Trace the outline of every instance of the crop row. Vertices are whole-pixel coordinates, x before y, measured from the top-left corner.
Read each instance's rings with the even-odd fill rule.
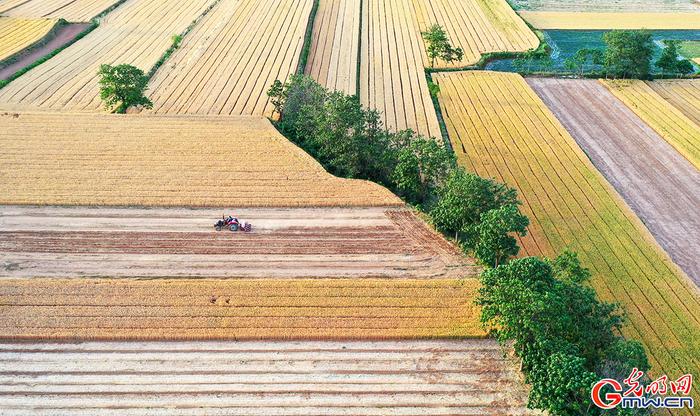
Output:
[[[4,60],[41,41],[51,30],[56,24],[56,20],[46,19],[27,19],[7,17],[0,17],[0,63]]]
[[[693,0],[616,0],[612,1],[606,0],[569,0],[565,1],[557,0],[511,0],[517,9],[545,11],[599,12],[700,12],[700,7]]]
[[[676,12],[660,12],[650,13],[645,7],[643,12],[592,12],[570,11],[522,11],[518,13],[535,28],[546,30],[556,29],[563,30],[584,30],[639,29],[643,28],[652,30],[656,29],[695,30],[700,29],[700,13]]]
[[[518,74],[479,72],[439,74],[435,77],[441,88],[440,99],[448,130],[460,163],[482,176],[495,178],[516,187],[524,203],[523,210],[530,218],[529,236],[523,239],[524,253],[551,255],[567,248],[578,252],[584,264],[593,273],[592,282],[601,300],[620,303],[628,319],[622,331],[628,337],[641,340],[647,348],[655,373],[681,374],[685,371],[700,375],[700,298],[681,273],[655,242],[649,233],[595,168],[568,133]]]
[[[0,3],[0,14],[10,16],[36,18],[62,18],[71,22],[87,22],[118,1],[116,0],[2,0]]]

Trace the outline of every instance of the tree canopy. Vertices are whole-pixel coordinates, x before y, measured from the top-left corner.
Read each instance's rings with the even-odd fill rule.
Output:
[[[653,56],[654,48],[652,33],[648,30],[613,30],[603,35],[603,40],[606,44],[606,48],[604,56],[604,62],[606,69],[610,75],[620,78],[626,78],[649,79],[651,71],[651,61]]]
[[[459,47],[453,47],[445,30],[440,24],[434,24],[429,27],[427,31],[421,32],[423,38],[427,44],[426,51],[431,63],[431,67],[434,67],[437,59],[450,63],[462,60],[464,53],[463,49]]]
[[[101,65],[98,73],[100,77],[100,96],[108,110],[112,110],[118,113],[124,113],[129,107],[136,106],[142,106],[145,108],[152,108],[153,104],[145,95],[149,79],[142,70],[131,65],[125,64],[114,66],[105,64]]]

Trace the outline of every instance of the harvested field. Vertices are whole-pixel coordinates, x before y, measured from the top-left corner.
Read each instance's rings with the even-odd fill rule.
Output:
[[[642,8],[643,12],[588,12],[576,11],[568,12],[546,11],[519,11],[520,15],[535,28],[546,30],[556,29],[567,30],[597,30],[620,29],[638,29],[661,30],[665,29],[682,30],[693,30],[700,29],[700,13],[680,12],[676,13],[664,12],[648,12],[646,8]]]
[[[222,0],[185,38],[181,46],[155,75],[149,86],[155,113],[180,114],[271,115],[274,109],[266,93],[276,79],[284,81],[296,71],[313,2],[312,0]]]
[[[87,22],[109,8],[119,0],[0,0],[0,14],[10,16],[37,18],[62,18],[71,22]]]
[[[39,42],[51,32],[58,21],[50,19],[27,19],[7,17],[0,17],[0,68],[4,61],[16,55],[26,49]]]
[[[374,339],[456,337],[485,337],[479,322],[479,309],[473,304],[479,287],[476,279],[158,279],[0,279],[0,340],[135,340],[288,339]],[[245,258],[240,258],[241,264],[231,266],[245,267]]]
[[[523,79],[516,74],[471,71],[439,74],[434,77],[441,87],[440,101],[448,130],[460,163],[480,175],[495,178],[516,187],[524,203],[522,209],[530,219],[529,235],[522,241],[523,255],[553,255],[567,248],[578,252],[583,264],[592,271],[592,283],[601,299],[620,303],[628,318],[622,332],[625,336],[642,341],[647,348],[654,374],[683,374],[687,371],[700,376],[700,294],[671,261],[639,220],[601,175],[556,118]]]
[[[357,80],[359,52],[360,24],[360,0],[320,0],[314,24],[312,42],[305,73],[327,88],[333,90],[339,90],[349,94],[357,94]]]
[[[700,240],[687,237],[700,234],[700,172],[604,87],[594,80],[532,79],[527,81],[572,135],[598,169],[623,197],[674,261],[700,286]]]
[[[647,85],[653,90],[662,98],[673,106],[698,126],[700,126],[700,80],[695,79],[691,80],[682,80],[659,80],[652,82],[647,82]]]
[[[696,167],[700,170],[700,126],[680,110],[667,101],[648,84],[643,81],[635,80],[600,80],[616,96],[622,101]],[[690,106],[678,105],[691,115],[697,117],[698,109],[691,104]]]
[[[314,159],[280,135],[267,119],[259,117],[175,116],[124,116],[100,114],[0,113],[0,187],[0,204],[185,206],[235,207],[268,206],[373,206],[402,205],[401,200],[383,187],[366,181],[340,179],[329,174]]]
[[[525,410],[526,393],[522,389],[515,365],[503,357],[499,347],[494,340],[467,340],[463,341],[329,342],[225,342],[33,344],[0,344],[3,368],[0,372],[3,405],[0,415],[15,416],[159,416],[286,415],[307,416],[330,415],[432,415],[521,415],[531,413]]]
[[[641,10],[652,12],[700,12],[700,6],[696,0],[569,0],[565,1],[557,0],[511,0],[517,9],[531,10],[554,11],[574,11],[597,12],[637,12]]]
[[[31,70],[0,91],[0,109],[5,110],[37,109],[44,108],[63,110],[99,111],[103,106],[99,97],[98,71],[100,64],[131,64],[147,72],[158,60],[171,44],[173,35],[180,33],[195,19],[202,14],[212,0],[179,1],[175,0],[129,0],[106,17],[100,26],[85,37],[64,50],[57,56]]]
[[[409,210],[376,208],[334,209],[245,209],[225,211],[253,224],[253,233],[216,232],[212,224],[225,212],[219,209],[141,209],[36,207],[0,206],[0,264],[5,268],[0,274],[9,277],[247,277],[273,278],[338,277],[464,278],[477,276],[478,267],[464,258],[458,248],[430,229]]]

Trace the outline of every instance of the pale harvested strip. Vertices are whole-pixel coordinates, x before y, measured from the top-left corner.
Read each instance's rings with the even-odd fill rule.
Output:
[[[600,80],[609,90],[629,107],[643,120],[655,130],[679,152],[700,170],[700,126],[678,109],[665,100],[646,83],[638,80]]]
[[[85,37],[64,50],[60,54],[25,74],[0,91],[0,110],[36,108],[64,109],[98,111],[103,108],[99,95],[98,71],[101,64],[131,64],[145,71],[150,69],[172,43],[172,36],[181,32],[195,19],[200,16],[213,0],[194,0],[190,1],[168,0],[129,0],[105,18],[100,26]]]
[[[315,278],[328,277],[456,278],[475,277],[480,270],[472,260],[465,258],[459,249],[418,219],[414,213],[406,209],[366,208],[236,209],[161,209],[0,206],[0,264],[4,265],[4,276],[22,278],[45,277],[161,277],[176,278],[199,277]],[[253,225],[252,232],[215,231],[212,224],[225,213]]]
[[[333,90],[339,90],[349,94],[357,94],[357,88],[360,30],[360,0],[320,0],[313,28],[313,33],[311,47],[305,73],[327,88]]]
[[[262,115],[271,116],[274,109],[266,93],[275,80],[284,81],[296,71],[313,2],[312,0],[222,0],[196,27],[184,40],[181,46],[158,72],[150,84],[155,113],[182,114],[211,114]]]
[[[117,0],[0,0],[0,14],[10,16],[38,18],[44,17],[55,18],[62,18],[71,22],[87,22],[117,2]]]
[[[0,339],[8,340],[95,339],[110,340],[239,339],[361,339],[451,337],[480,337],[485,335],[479,323],[479,308],[474,305],[479,283],[476,279],[177,279],[0,279]],[[232,267],[245,267],[245,258],[241,257]]]
[[[660,80],[647,83],[656,93],[680,111],[697,125],[700,126],[700,80],[695,79],[691,80],[679,80]]]
[[[456,2],[449,0],[437,0],[433,1],[419,0],[412,0],[418,22],[419,29],[423,31],[433,24],[437,23],[444,27],[453,45],[462,47],[465,52],[464,58],[460,61],[449,63],[438,60],[435,66],[439,68],[462,67],[477,63],[480,59],[482,54],[493,52],[524,52],[538,47],[539,39],[513,10],[505,0],[468,0]],[[424,67],[430,67],[431,63],[424,51]]]
[[[27,19],[7,17],[0,17],[0,63],[42,40],[51,30],[56,24],[57,20],[45,19]]]
[[[522,78],[515,73],[469,72],[436,74],[435,78],[441,87],[440,99],[448,130],[460,163],[481,175],[498,179],[516,187],[524,203],[523,211],[531,219],[530,234],[523,242],[526,253],[551,255],[567,248],[578,252],[584,265],[593,271],[592,283],[601,299],[620,303],[628,317],[623,332],[628,337],[642,341],[649,352],[654,374],[681,374],[687,372],[700,376],[700,296],[653,239],[643,225],[595,168],[573,139]]]
[[[517,9],[549,11],[574,11],[597,12],[638,12],[642,10],[650,12],[700,12],[700,7],[696,0],[569,0],[565,1],[559,0],[510,0]]]
[[[563,124],[601,172],[623,197],[675,262],[700,286],[700,239],[687,238],[695,235],[700,236],[700,172],[670,145],[603,86],[595,80],[571,80],[530,78],[528,82]]]
[[[169,342],[50,344],[0,344],[0,389],[2,396],[0,415],[15,416],[205,416],[280,416],[360,415],[364,416],[517,415],[531,414],[525,407],[526,395],[513,362],[504,356],[496,341],[483,339],[451,341],[333,341],[199,342]]]
[[[362,26],[360,88],[360,97],[363,104],[380,112],[387,127],[392,130],[411,129],[423,135],[440,137],[441,133],[434,107],[429,91],[424,69],[424,48],[411,0],[364,0],[362,4]]]
[[[543,30],[557,29],[564,30],[598,30],[621,29],[680,30],[695,30],[700,29],[700,13],[671,13],[659,12],[655,13],[643,12],[631,12],[627,13],[607,12],[561,12],[539,11],[520,11],[519,14],[534,27]]]
[[[268,120],[261,117],[171,116],[124,116],[100,114],[0,113],[0,189],[0,202],[6,204],[203,206],[375,206],[402,205],[401,200],[381,186],[365,181],[340,179],[329,174],[311,157],[278,133]]]

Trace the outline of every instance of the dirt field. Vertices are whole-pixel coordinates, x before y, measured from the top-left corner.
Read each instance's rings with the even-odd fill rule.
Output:
[[[314,24],[311,48],[305,72],[327,88],[334,90],[340,90],[350,94],[357,94],[357,77],[360,29],[361,0],[320,0],[319,7]]]
[[[0,344],[2,403],[1,416],[185,416],[285,415],[308,416],[333,415],[396,416],[487,415],[513,416],[527,414],[524,403],[526,398],[513,363],[503,358],[499,346],[492,340],[463,341],[335,342],[227,342],[28,344]]]
[[[88,22],[94,17],[101,13],[117,2],[117,0],[0,0],[0,14],[10,16],[37,18],[62,18],[72,22]]]
[[[261,117],[178,116],[141,115],[129,116],[98,114],[0,113],[0,189],[0,204],[74,205],[251,207],[268,206],[284,207],[295,206],[401,206],[403,202],[383,187],[366,181],[341,179],[328,174],[318,162],[279,134],[269,121]]]
[[[687,237],[700,234],[700,172],[604,87],[594,80],[564,80],[531,78],[528,82],[559,119],[587,154],[598,169],[623,197],[677,264],[700,286],[700,240]]]
[[[99,208],[23,207],[0,207],[0,274],[11,277],[248,277],[273,278],[306,277],[367,277],[452,278],[475,277],[478,268],[467,261],[455,247],[430,229],[408,210],[373,208],[343,209],[249,209],[235,210],[209,209],[131,209]],[[252,233],[215,232],[212,224],[224,213],[233,213],[254,226]]]
[[[200,15],[213,0],[129,0],[105,18],[99,27],[49,61],[33,69],[0,91],[0,110],[40,109],[44,108],[60,110],[100,111],[104,108],[99,97],[98,70],[101,64],[130,64],[148,72],[172,43],[172,36],[180,33]]]
[[[182,44],[161,68],[151,81],[149,87],[155,113],[179,114],[272,115],[273,107],[265,93],[276,79],[284,81],[296,71],[313,2],[312,0],[222,0],[184,39]]]
[[[553,255],[565,249],[576,251],[584,264],[592,273],[591,283],[602,300],[620,303],[627,317],[623,332],[625,336],[642,341],[647,349],[654,374],[691,372],[700,377],[700,296],[696,287],[684,277],[636,216],[599,172],[562,125],[524,80],[517,74],[480,71],[443,73],[435,77],[441,87],[440,100],[447,127],[460,164],[483,176],[492,177],[516,187],[524,203],[522,209],[530,219],[529,236],[522,241],[523,253]]]

